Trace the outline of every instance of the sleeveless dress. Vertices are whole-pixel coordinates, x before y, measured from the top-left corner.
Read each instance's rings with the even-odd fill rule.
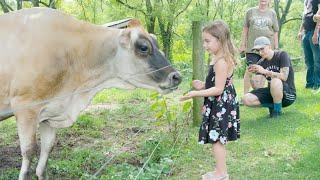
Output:
[[[227,78],[224,90],[222,94],[218,96],[205,97],[204,102],[202,113],[203,115],[203,120],[199,132],[199,144],[204,144],[209,143],[213,144],[219,141],[223,144],[225,144],[229,141],[237,140],[240,136],[240,129],[239,106],[236,96],[236,91],[233,84],[232,76]],[[214,65],[210,65],[208,74],[206,78],[205,89],[207,89],[215,86],[215,78]]]

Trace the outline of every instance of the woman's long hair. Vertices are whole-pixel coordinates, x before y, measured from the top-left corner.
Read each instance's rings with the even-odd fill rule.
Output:
[[[237,63],[236,60],[235,55],[236,51],[234,46],[231,40],[231,36],[230,31],[228,26],[224,21],[220,20],[216,20],[204,27],[202,31],[210,34],[214,37],[218,39],[221,44],[221,50],[223,51],[224,57],[225,60],[228,65],[228,70],[234,69]]]

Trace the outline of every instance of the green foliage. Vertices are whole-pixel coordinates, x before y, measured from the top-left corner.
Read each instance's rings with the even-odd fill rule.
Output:
[[[100,161],[105,158],[99,153],[85,149],[78,149],[73,151],[73,153],[68,155],[68,156],[61,160],[49,160],[49,164],[48,168],[49,168],[52,174],[52,177],[68,177],[75,178],[83,176],[89,175],[93,167],[93,170],[97,168],[101,165],[96,163]]]
[[[9,145],[13,142],[17,135],[17,130],[16,123],[14,118],[10,118],[10,119],[3,122],[0,122],[0,135],[1,133],[0,140],[0,145]],[[7,130],[10,129],[10,131]]]
[[[189,114],[191,110],[191,102],[187,101],[182,104],[182,110],[181,107],[174,104],[169,104],[168,99],[168,98],[157,93],[155,93],[151,95],[152,99],[156,101],[151,105],[150,109],[156,113],[155,117],[159,122],[160,125],[164,119],[164,121],[166,121],[170,133],[173,133],[173,140],[177,139],[177,134],[179,129],[178,120],[179,122],[178,118],[183,118],[182,116],[186,117],[185,114],[189,115]],[[169,101],[172,102],[172,99]]]
[[[189,125],[188,114],[191,107],[191,100],[184,104],[177,102],[180,92],[189,89],[189,81],[184,81],[179,92],[166,96],[165,101],[157,94],[153,94],[153,99],[149,96],[135,104],[130,103],[136,101],[133,91],[125,92],[114,89],[113,103],[120,102],[127,96],[126,104],[120,104],[120,109],[114,110],[100,109],[98,113],[90,111],[80,116],[76,123],[70,128],[58,130],[57,142],[49,158],[47,172],[51,179],[90,179],[95,172],[113,156],[113,160],[108,164],[95,179],[159,179],[199,179],[206,171],[212,171],[215,162],[211,154],[211,146],[202,146],[197,144],[199,128]],[[304,89],[305,73],[300,72],[295,75],[298,98],[294,104],[283,109],[284,115],[278,119],[267,119],[268,112],[267,108],[250,108],[242,106],[240,110],[241,118],[241,138],[236,142],[230,142],[227,146],[228,154],[227,163],[230,176],[234,179],[317,179],[320,175],[319,169],[320,163],[319,157],[314,155],[319,153],[320,146],[317,140],[320,138],[320,111],[319,98],[317,92]],[[18,179],[20,160],[19,152],[14,152],[9,146],[19,150],[15,122],[13,118],[0,123],[0,152],[5,152],[1,157],[1,162],[5,162],[5,169],[0,163],[0,179]],[[169,132],[167,119],[154,120],[155,114],[165,107],[176,114],[176,120],[172,115],[171,130],[177,129],[176,135]],[[241,95],[242,79],[234,79],[235,86]],[[159,100],[159,105],[153,107],[155,111],[151,110],[152,103]],[[136,177],[144,164],[145,166],[140,175]],[[35,171],[35,164],[33,164],[31,173]],[[177,128],[174,125],[173,121],[177,121]],[[171,109],[172,105],[179,108]],[[162,118],[167,115],[164,111]],[[110,96],[103,96],[108,100]],[[31,177],[35,179],[34,172]],[[107,91],[103,92],[107,94],[111,92]],[[9,152],[4,149],[11,149]]]

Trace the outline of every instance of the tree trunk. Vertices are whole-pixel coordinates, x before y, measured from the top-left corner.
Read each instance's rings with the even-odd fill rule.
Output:
[[[147,16],[145,16],[146,20],[147,28],[148,32],[154,34],[155,30],[155,17],[153,13],[153,8],[150,0],[146,0],[146,7],[147,13],[146,11]]]
[[[6,13],[10,12],[10,10],[6,2],[4,1],[6,0],[0,0],[0,4],[2,9],[4,13]]]
[[[22,8],[22,0],[16,0],[17,4],[17,10],[23,9]]]
[[[282,26],[287,22],[286,19],[288,14],[292,3],[292,0],[287,0],[286,5],[284,11],[282,7],[280,7],[280,1],[278,0],[274,0],[274,9],[276,13],[278,21],[279,27],[278,38],[279,36],[279,43],[281,38],[281,34]]]
[[[159,18],[158,16],[158,20],[160,29],[161,37],[162,37],[163,49],[165,56],[172,62],[171,44],[172,38],[172,33],[173,33],[172,29],[173,23],[171,19],[167,24],[167,28],[165,25],[165,23],[160,16]]]
[[[39,7],[39,0],[32,0],[32,3],[34,7]]]
[[[56,9],[56,0],[50,0],[49,3],[49,7],[55,9]]]
[[[192,56],[193,66],[193,80],[197,79],[200,80],[204,80],[204,51],[202,46],[202,42],[201,29],[202,23],[199,21],[193,21],[192,26],[193,46]],[[197,127],[200,123],[202,119],[202,113],[201,108],[203,104],[203,98],[193,98],[193,125]]]

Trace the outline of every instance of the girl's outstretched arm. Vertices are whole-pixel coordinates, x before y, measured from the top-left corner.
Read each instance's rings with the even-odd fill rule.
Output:
[[[215,63],[214,69],[216,74],[215,79],[215,86],[211,88],[197,91],[191,91],[180,98],[180,101],[182,101],[195,97],[200,97],[219,96],[224,90],[228,74],[228,67],[227,63],[223,60],[222,59]]]

